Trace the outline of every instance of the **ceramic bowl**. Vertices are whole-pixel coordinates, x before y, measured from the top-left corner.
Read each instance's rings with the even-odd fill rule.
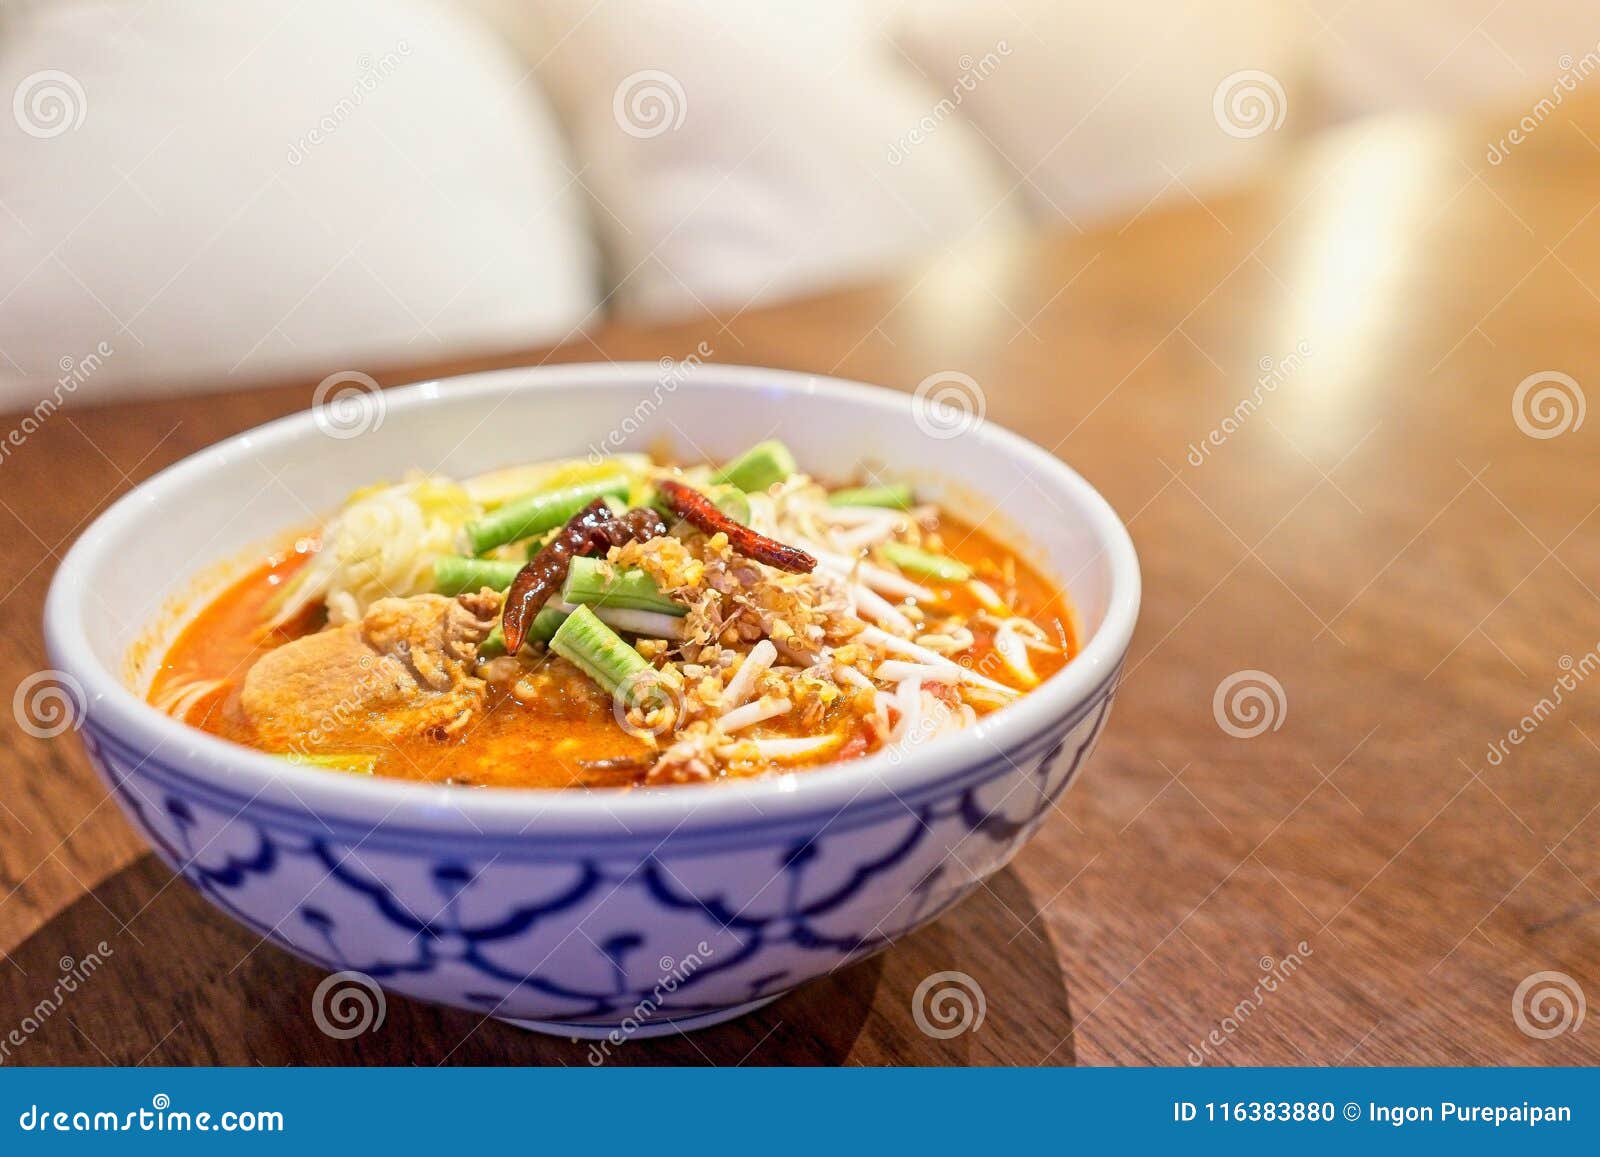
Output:
[[[1017,854],[1086,765],[1107,717],[1138,610],[1141,580],[1129,535],[1111,508],[1081,477],[1042,449],[980,418],[972,398],[906,394],[814,376],[764,369],[668,363],[520,368],[326,400],[317,407],[218,443],[141,484],[92,523],[60,566],[48,598],[45,627],[54,667],[83,692],[78,729],[93,763],[129,818],[171,868],[245,927],[328,970],[360,973],[385,988],[570,1036],[620,1039],[712,1024],[765,1004],[791,988],[881,950],[948,909]],[[812,474],[842,477],[871,462],[993,529],[1066,587],[1077,616],[1083,652],[1036,691],[971,728],[908,753],[739,783],[618,792],[475,789],[352,777],[246,750],[176,723],[141,700],[151,663],[184,620],[266,540],[336,506],[355,488],[418,467],[460,478],[499,465],[557,456],[667,446],[685,458],[722,458],[777,434]]]

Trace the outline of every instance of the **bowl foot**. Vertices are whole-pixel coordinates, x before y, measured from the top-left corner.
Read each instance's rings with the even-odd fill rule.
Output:
[[[707,1028],[746,1015],[776,1000],[781,993],[747,1003],[696,1015],[674,1019],[652,1019],[639,1024],[630,1030],[618,1025],[496,1018],[508,1024],[534,1032],[558,1037],[591,1040],[604,1040],[614,1032],[624,1039],[645,1039]]]

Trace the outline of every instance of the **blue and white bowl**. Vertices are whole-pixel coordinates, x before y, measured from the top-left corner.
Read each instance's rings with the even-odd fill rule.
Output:
[[[219,443],[140,485],[92,524],[60,566],[48,598],[45,629],[54,666],[85,693],[80,733],[98,771],[162,858],[220,908],[255,932],[329,970],[362,972],[386,988],[571,1036],[643,1035],[718,1023],[880,950],[939,915],[1013,858],[1085,766],[1107,717],[1140,603],[1140,576],[1131,540],[1113,510],[1082,478],[1044,451],[952,402],[769,369],[661,363],[523,368],[379,392],[331,392],[317,407]],[[458,478],[517,461],[668,445],[686,457],[724,457],[773,434],[783,437],[809,472],[846,478],[863,462],[881,466],[1021,548],[1067,588],[1085,644],[1081,654],[1031,695],[971,728],[907,754],[733,784],[616,792],[473,789],[351,777],[246,750],[177,723],[142,701],[152,667],[185,618],[240,571],[254,546],[339,505],[354,488],[419,467]]]

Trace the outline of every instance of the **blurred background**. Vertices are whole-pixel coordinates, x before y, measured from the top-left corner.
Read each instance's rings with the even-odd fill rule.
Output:
[[[0,117],[0,409],[27,409],[63,384],[82,399],[213,390],[355,366],[371,369],[557,345],[609,321],[716,317],[861,281],[983,235],[1076,232],[1246,181],[1290,142],[1375,113],[1501,109],[1526,133],[1600,67],[1600,16],[1591,0],[1416,0],[1269,0],[957,3],[952,0],[664,0],[650,4],[569,0],[345,0],[332,4],[158,0],[0,2],[0,92],[12,94],[11,115]],[[1374,200],[1393,193],[1381,172],[1368,187]]]

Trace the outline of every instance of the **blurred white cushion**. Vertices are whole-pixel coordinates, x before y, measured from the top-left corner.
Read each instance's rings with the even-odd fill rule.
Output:
[[[740,0],[672,0],[646,5],[562,0],[546,6],[545,24],[528,49],[569,130],[608,256],[616,305],[656,314],[735,309],[894,266],[980,229],[1014,227],[1020,219],[990,152],[966,124],[944,122],[909,148],[907,138],[931,112],[934,99],[854,1],[744,3]]]
[[[1479,106],[1504,108],[1508,128],[1527,110],[1515,101],[1565,100],[1595,82],[1591,78],[1600,62],[1600,11],[1593,0],[1520,0],[1516,3],[1461,4],[1461,0],[1411,0],[1406,4],[1353,4],[1345,0],[1308,0],[1309,20],[1325,27],[1316,37],[1317,75],[1331,117],[1341,118],[1410,108],[1454,112]]]
[[[1034,212],[1049,220],[1133,209],[1163,194],[1181,195],[1238,179],[1260,163],[1279,140],[1296,129],[1296,81],[1304,65],[1296,6],[1277,0],[1223,0],[1199,5],[1163,0],[1014,0],[1001,4],[973,4],[950,0],[925,0],[892,10],[891,23],[905,52],[962,116],[969,117],[1007,163],[1007,179],[1023,182]]]
[[[587,234],[586,205],[563,159],[563,144],[539,90],[509,51],[466,12],[415,0],[365,0],[301,7],[265,0],[157,3],[69,3],[10,8],[0,46],[0,96],[14,99],[0,123],[0,405],[32,404],[42,384],[56,381],[63,359],[80,359],[107,342],[113,351],[78,394],[130,388],[223,388],[250,377],[292,371],[316,374],[492,347],[528,346],[558,340],[589,316],[599,299],[596,257]]]

